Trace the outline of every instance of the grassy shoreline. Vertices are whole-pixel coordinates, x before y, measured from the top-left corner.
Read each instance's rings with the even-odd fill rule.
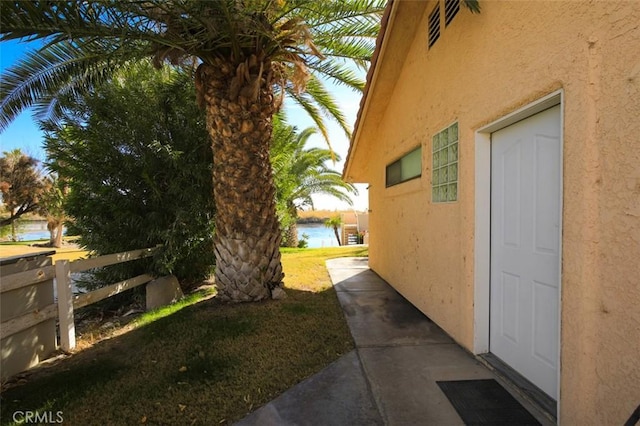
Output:
[[[61,259],[75,260],[86,257],[88,253],[87,251],[73,244],[66,245],[60,248],[37,246],[33,244],[46,244],[48,239],[44,240],[39,240],[12,242],[0,242],[0,258],[12,257],[43,252],[54,251],[57,253],[52,256],[54,262]]]

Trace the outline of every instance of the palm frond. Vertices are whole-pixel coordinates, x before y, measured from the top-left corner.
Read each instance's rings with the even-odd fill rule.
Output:
[[[350,38],[359,37],[374,38],[378,35],[380,28],[380,16],[376,14],[375,14],[352,17],[329,24],[325,27],[319,28],[315,31],[312,31],[316,40],[328,35],[331,35],[335,38]]]
[[[320,1],[309,2],[306,8],[299,9],[299,16],[304,19],[307,25],[312,31],[316,30],[321,31],[330,31],[330,27],[335,26],[339,26],[341,22],[351,20],[366,19],[371,15],[382,15],[386,1],[384,0],[351,0],[347,1],[337,0],[318,2]]]
[[[307,85],[307,89],[306,93],[315,101],[324,115],[333,119],[343,130],[347,138],[351,138],[351,132],[350,127],[343,112],[333,96],[316,76],[312,75]]]
[[[318,107],[313,98],[312,98],[306,93],[302,93],[298,94],[294,89],[288,86],[285,90],[289,97],[290,97],[307,113],[314,123],[327,143],[329,147],[331,147],[327,128],[322,115],[321,111]]]
[[[329,168],[327,164],[335,155],[328,149],[314,147],[308,148],[307,144],[309,137],[318,131],[313,127],[307,128],[298,133],[295,127],[288,125],[278,116],[274,121],[273,143],[271,149],[271,158],[277,191],[277,198],[282,214],[291,214],[289,210],[306,205],[313,205],[312,194],[325,194],[352,205],[350,194],[357,194],[357,190],[354,185],[343,181],[340,173]]]
[[[91,40],[85,43],[77,44],[66,41],[48,45],[37,51],[30,52],[15,65],[6,70],[0,90],[0,110],[3,114],[0,118],[0,129],[4,129],[24,109],[34,106],[41,119],[48,112],[58,111],[56,104],[58,97],[71,96],[90,89],[93,85],[107,78],[128,60],[149,55],[143,50],[130,49],[120,50],[118,46],[103,40]]]
[[[358,195],[358,191],[352,184],[346,183],[340,180],[340,174],[336,171],[333,180],[330,174],[325,174],[321,179],[305,181],[305,184],[310,191],[315,194],[319,194],[328,195],[333,197],[350,205],[354,205],[350,195]],[[347,193],[342,191],[347,191]]]
[[[322,52],[325,57],[332,58],[336,58],[353,61],[362,69],[366,69],[373,53],[375,46],[375,41],[371,39],[361,38],[356,38],[348,39],[344,38],[338,39],[325,36],[326,40],[322,40]]]
[[[463,0],[463,2],[464,6],[468,8],[472,13],[480,13],[480,6],[478,0]]]
[[[221,59],[235,66],[255,54],[260,53],[284,72],[276,80],[285,87],[285,91],[308,112],[325,139],[329,140],[326,127],[322,122],[326,116],[335,120],[348,136],[349,128],[339,108],[318,79],[323,75],[335,83],[362,90],[364,83],[347,63],[366,69],[371,57],[385,1],[381,0],[219,0],[213,1],[157,0],[133,1],[91,0],[75,2],[57,0],[39,1],[16,0],[0,2],[0,40],[42,40],[44,47],[28,56],[5,73],[0,94],[0,128],[4,128],[20,112],[34,105],[39,113],[59,114],[59,97],[71,96],[107,78],[126,62],[152,56],[157,66],[166,61],[176,65],[185,61],[192,64],[199,60],[208,63]],[[309,71],[316,75],[307,80]]]
[[[112,39],[159,38],[161,32],[157,31],[157,23],[142,14],[137,2],[121,2],[117,4],[107,1],[70,2],[64,1],[24,1],[0,2],[0,41],[15,39],[21,39],[28,41],[39,39],[45,39],[51,44],[73,39],[100,38]]]
[[[365,85],[365,80],[357,74],[354,70],[349,68],[344,64],[340,64],[335,61],[309,61],[308,66],[313,74],[319,76],[323,76],[332,82],[338,85],[342,85],[350,88],[357,92],[363,92]]]

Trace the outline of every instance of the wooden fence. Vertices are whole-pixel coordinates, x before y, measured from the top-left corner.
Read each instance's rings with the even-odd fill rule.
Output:
[[[56,325],[57,307],[54,303],[54,290],[53,285],[54,271],[50,255],[55,252],[50,252],[37,255],[0,259],[0,341],[1,351],[0,374],[3,379],[16,373],[30,368],[49,356],[56,348]]]
[[[67,352],[76,346],[74,315],[74,310],[91,304],[152,281],[155,277],[149,274],[143,274],[90,292],[77,295],[73,295],[71,274],[152,256],[156,248],[147,248],[93,258],[73,261],[59,260],[53,266],[50,257],[42,256],[30,256],[31,260],[0,264],[0,291],[3,311],[13,310],[2,314],[0,327],[0,337],[2,345],[2,378],[30,368],[55,350],[55,319],[58,318],[60,333],[60,347]],[[57,291],[57,304],[53,299],[53,283],[54,277]],[[49,325],[43,329],[42,324]]]
[[[153,275],[145,274],[104,287],[91,292],[73,296],[71,273],[82,272],[95,268],[103,267],[148,257],[153,255],[154,248],[148,248],[139,250],[107,255],[95,258],[75,260],[77,261],[60,260],[55,263],[55,271],[58,302],[58,316],[60,332],[60,345],[63,350],[68,351],[74,348],[76,344],[75,333],[74,310],[102,300],[146,283],[154,279]]]

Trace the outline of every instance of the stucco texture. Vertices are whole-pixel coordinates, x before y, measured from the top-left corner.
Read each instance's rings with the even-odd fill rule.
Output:
[[[432,48],[427,48],[427,18],[435,2],[396,1],[367,99],[361,116],[345,173],[348,180],[370,183],[370,266],[469,351],[474,349],[475,131],[525,105],[555,91],[563,90],[563,198],[562,227],[560,423],[570,425],[622,425],[640,402],[640,170],[640,2],[607,1],[583,2],[513,2],[481,1],[482,12],[475,16],[463,7]],[[431,136],[455,122],[459,123],[459,177],[457,202],[437,204],[431,203]],[[385,166],[421,144],[422,150],[422,177],[385,189]]]

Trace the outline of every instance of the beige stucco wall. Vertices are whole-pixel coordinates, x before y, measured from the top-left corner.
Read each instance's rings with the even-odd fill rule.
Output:
[[[476,16],[463,9],[432,48],[427,50],[427,16],[434,2],[398,2],[397,18],[404,8],[423,13],[403,64],[395,74],[379,72],[374,78],[369,111],[365,109],[357,132],[357,143],[346,171],[348,179],[370,183],[370,266],[467,349],[474,350],[474,198],[475,130],[555,90],[563,89],[563,180],[561,405],[561,424],[599,425],[622,424],[640,402],[640,174],[640,2],[511,2],[481,1],[482,13]],[[460,126],[458,203],[431,204],[431,136],[457,120]],[[389,188],[384,187],[385,166],[421,143],[423,151],[423,177]],[[389,37],[380,61],[404,39]],[[376,85],[391,97],[375,98]],[[390,34],[401,24],[391,19]]]

